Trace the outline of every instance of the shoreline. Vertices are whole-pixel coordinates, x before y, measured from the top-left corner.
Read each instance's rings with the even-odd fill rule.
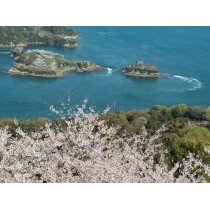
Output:
[[[72,45],[67,44],[61,45],[49,44],[41,42],[30,42],[28,43],[20,43],[16,45],[12,44],[13,45],[4,45],[0,44],[0,48],[11,48],[22,47],[26,47],[32,45],[45,45],[54,46],[58,46],[68,48],[75,48],[79,45],[76,43]],[[73,37],[70,39],[77,39],[79,36],[78,37],[76,36],[73,38]],[[66,40],[69,40],[67,37]]]
[[[65,76],[63,75],[67,72],[72,72],[70,71],[78,72],[82,72],[80,73],[87,72],[91,72],[93,71],[102,69],[102,67],[100,66],[95,66],[97,67],[92,67],[84,69],[81,69],[81,71],[76,71],[78,70],[74,68],[70,68],[70,67],[61,71],[55,75],[45,74],[39,74],[24,72],[23,70],[23,72],[18,70],[14,68],[10,68],[6,73],[10,75],[14,75],[29,76],[37,77],[54,78],[60,78]]]
[[[36,74],[32,73],[22,72],[18,70],[14,69],[12,69],[12,68],[8,70],[7,73],[7,74],[12,75],[17,75],[26,76],[41,77],[58,78],[64,76],[62,75],[54,75],[40,74]]]
[[[138,77],[145,78],[163,78],[167,76],[163,74],[155,74],[151,75],[153,74],[149,75],[147,74],[143,75],[145,74],[141,74],[137,73],[139,74],[135,73],[124,73],[122,72],[123,75],[128,76]]]
[[[0,48],[12,48],[21,47],[25,47],[29,45],[30,44],[25,44],[11,45],[4,45],[0,44]],[[38,43],[37,42],[37,44],[38,44]]]

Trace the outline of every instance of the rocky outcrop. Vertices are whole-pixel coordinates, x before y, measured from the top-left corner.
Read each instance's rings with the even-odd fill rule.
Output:
[[[123,75],[130,76],[142,77],[147,78],[152,78],[165,77],[165,75],[161,74],[155,66],[149,64],[144,62],[145,61],[137,61],[136,64],[132,64],[128,66],[124,67],[123,67],[121,71]]]
[[[16,62],[11,68],[8,72],[10,74],[28,75],[32,76],[53,77],[59,77],[63,76],[64,72],[69,71],[90,72],[102,68],[98,65],[90,61],[72,61],[65,59],[63,55],[56,53],[51,52],[49,51],[41,50],[35,49],[37,50],[30,50],[24,51],[23,49],[19,48],[13,51],[12,51],[10,56],[15,60],[16,60]]]

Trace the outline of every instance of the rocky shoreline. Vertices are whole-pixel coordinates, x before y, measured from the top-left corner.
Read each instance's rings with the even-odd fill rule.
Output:
[[[62,75],[54,75],[42,74],[38,74],[32,73],[22,72],[14,68],[10,68],[12,69],[9,69],[7,73],[11,75],[19,75],[26,76],[41,77],[48,77],[46,78],[51,77],[53,78],[62,77]]]
[[[12,48],[21,47],[25,47],[29,45],[21,43],[20,44],[14,45],[15,44],[8,45],[4,45],[0,44],[0,48]]]
[[[22,47],[26,47],[32,45],[46,45],[57,46],[61,46],[67,48],[76,48],[78,46],[77,43],[73,44],[55,45],[57,44],[47,44],[43,42],[30,42],[26,43],[21,43],[14,45],[15,44],[5,45],[0,44],[0,48],[11,48]],[[71,39],[77,39],[78,36],[74,36],[76,37]]]
[[[158,73],[160,74],[147,74],[133,73],[123,73],[122,71],[123,75],[128,76],[138,77],[147,78],[163,78],[167,76],[163,74]]]
[[[31,76],[39,77],[43,77],[47,78],[45,77],[55,78],[64,77],[64,74],[67,72],[75,71],[76,72],[91,72],[93,71],[102,69],[102,67],[98,65],[94,67],[85,68],[81,69],[71,68],[69,68],[60,72],[60,73],[55,75],[45,74],[40,74],[30,73],[22,71],[17,70],[19,69],[13,68],[9,69],[7,72],[8,74],[13,75]]]

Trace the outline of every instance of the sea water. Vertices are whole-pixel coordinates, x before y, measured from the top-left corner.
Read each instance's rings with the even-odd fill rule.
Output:
[[[157,104],[168,106],[180,103],[185,103],[191,106],[210,106],[210,85],[209,81],[210,75],[210,27],[133,27],[72,27],[79,33],[78,47],[74,49],[43,45],[31,46],[26,47],[26,49],[43,49],[63,54],[65,58],[73,60],[89,60],[104,67],[100,70],[91,73],[73,72],[66,73],[64,77],[60,78],[46,78],[26,76],[14,76],[6,74],[14,61],[9,57],[10,49],[0,49],[0,117],[8,117],[29,118],[46,117],[55,118],[49,108],[51,104],[58,108],[62,108],[61,102],[66,103],[70,91],[70,103],[72,107],[82,104],[84,99],[88,97],[88,106],[95,106],[96,111],[103,111],[107,106],[111,106],[113,110],[126,109],[124,110],[148,109]],[[121,74],[121,68],[140,60],[142,60],[156,66],[161,72],[168,76],[165,78],[138,78],[125,76]]]

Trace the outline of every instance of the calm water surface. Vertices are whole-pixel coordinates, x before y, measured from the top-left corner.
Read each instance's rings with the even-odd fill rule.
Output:
[[[150,108],[155,104],[159,104],[169,106],[179,103],[185,103],[189,105],[210,105],[210,58],[210,27],[73,27],[78,33],[80,37],[78,40],[78,48],[72,49],[50,46],[31,46],[26,49],[43,49],[64,54],[66,59],[90,60],[104,67],[103,70],[90,73],[78,73],[72,72],[68,73],[62,78],[45,78],[22,76],[13,76],[6,74],[7,70],[11,67],[13,61],[9,56],[9,49],[0,49],[0,117],[12,117],[25,118],[48,117],[53,118],[55,117],[49,109],[50,104],[60,107],[60,101],[66,101],[70,90],[71,105],[82,104],[83,99],[88,98],[88,105],[95,106],[97,110],[101,111],[109,105],[115,104],[112,110],[121,109],[135,109]],[[168,78],[151,79],[135,78],[123,76],[120,72],[121,68],[138,60],[143,60],[149,63],[156,65],[161,72],[169,75]]]

